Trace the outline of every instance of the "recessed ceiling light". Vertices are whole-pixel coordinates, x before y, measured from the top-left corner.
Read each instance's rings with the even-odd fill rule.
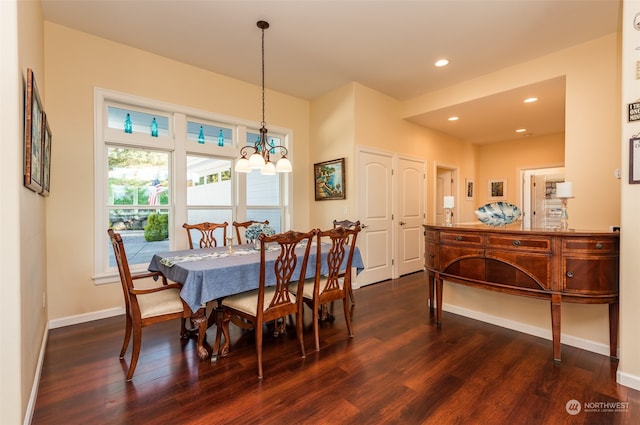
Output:
[[[538,101],[538,98],[536,97],[529,97],[524,100],[524,103],[532,103]]]
[[[443,67],[449,64],[449,60],[447,59],[440,59],[436,61],[435,64],[436,67]]]
[[[522,129],[518,129],[517,128],[516,133],[523,133],[527,131],[525,128],[520,128]]]
[[[447,119],[450,121],[455,121],[459,120],[459,117],[455,116],[452,116]]]

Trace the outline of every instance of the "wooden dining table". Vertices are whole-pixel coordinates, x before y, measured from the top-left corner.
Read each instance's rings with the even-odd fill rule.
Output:
[[[148,267],[149,271],[162,273],[167,279],[182,284],[181,297],[194,313],[192,320],[196,326],[206,320],[209,326],[217,323],[215,310],[208,319],[200,308],[210,302],[220,300],[224,297],[256,289],[259,284],[260,262],[260,251],[255,249],[252,244],[160,252],[154,254]],[[265,281],[267,286],[276,284],[273,264],[281,251],[278,244],[271,245],[265,254],[266,260],[266,270]],[[316,265],[316,250],[312,246],[304,279],[314,278]],[[357,246],[353,254],[352,266],[359,274],[364,268],[362,257]],[[202,361],[211,355],[204,346],[204,335],[198,335],[198,354]],[[328,244],[326,249],[322,249],[321,273],[327,273],[326,254],[330,248]],[[297,280],[302,261],[298,261],[293,277]],[[300,243],[296,249],[303,257],[305,247]],[[344,260],[346,264],[348,249]]]

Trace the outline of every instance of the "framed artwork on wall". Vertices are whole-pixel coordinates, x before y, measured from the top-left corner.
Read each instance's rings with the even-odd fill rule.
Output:
[[[474,198],[474,180],[472,179],[465,179],[465,198],[468,200],[473,200]]]
[[[488,181],[488,188],[489,198],[493,200],[502,200],[506,199],[507,193],[507,186],[506,188],[507,183],[506,179],[493,179]]]
[[[629,168],[629,184],[640,184],[640,138],[636,137],[630,138]]]
[[[314,164],[314,188],[316,201],[342,199],[346,199],[345,174],[345,159],[342,158]]]
[[[42,153],[42,186],[40,194],[44,196],[48,196],[50,192],[51,156],[51,142],[52,138],[48,120],[46,114],[43,112],[43,122]]]
[[[42,191],[42,145],[43,119],[42,104],[38,92],[33,72],[29,67],[27,73],[25,100],[24,163],[24,185],[28,188],[36,192]]]

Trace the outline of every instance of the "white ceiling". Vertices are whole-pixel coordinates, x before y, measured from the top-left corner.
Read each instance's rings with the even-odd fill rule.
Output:
[[[412,0],[287,0],[283,1],[263,0],[42,0],[44,19],[53,22],[254,84],[261,85],[260,63],[261,31],[255,26],[258,20],[267,20],[272,26],[265,31],[265,84],[267,88],[310,100],[350,82],[355,81],[399,100],[405,100],[615,32],[620,24],[621,0]],[[560,78],[416,117],[415,122],[476,143],[513,139],[515,128],[525,127],[534,136],[564,131],[564,79]],[[513,102],[532,95],[541,99],[524,113]],[[433,63],[443,56],[452,62],[446,68],[434,68]],[[452,125],[444,119],[450,112],[464,118]]]

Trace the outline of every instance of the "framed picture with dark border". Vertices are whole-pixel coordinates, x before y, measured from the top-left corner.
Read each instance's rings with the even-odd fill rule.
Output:
[[[44,196],[48,196],[50,192],[51,148],[51,142],[52,138],[50,129],[48,119],[45,113],[43,113],[43,126],[42,149],[42,188],[40,193]]]
[[[630,139],[629,166],[629,184],[640,184],[640,138],[636,137]]]
[[[42,191],[42,146],[43,116],[42,107],[35,80],[32,69],[28,68],[27,73],[25,100],[25,118],[24,161],[24,185],[28,188],[36,192]]]
[[[488,188],[489,198],[495,200],[506,199],[507,193],[507,181],[504,179],[493,179],[488,181]]]
[[[338,159],[314,164],[315,201],[325,200],[346,199],[345,174],[345,158]]]
[[[472,179],[465,179],[465,196],[466,200],[473,200],[474,198],[474,180]]]

